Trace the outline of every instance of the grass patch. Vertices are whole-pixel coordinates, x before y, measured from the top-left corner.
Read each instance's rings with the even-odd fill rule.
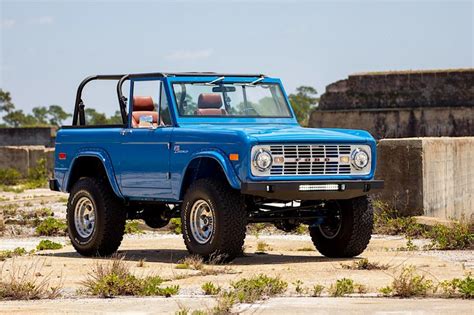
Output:
[[[27,254],[27,251],[22,247],[18,247],[13,250],[1,250],[0,253],[0,261],[3,261],[9,258],[11,258],[19,256],[23,256]]]
[[[374,201],[375,216],[374,217],[374,232],[379,234],[398,235],[404,235],[409,239],[406,247],[399,250],[419,250],[411,241],[412,238],[423,237],[431,239],[431,243],[427,249],[449,250],[454,249],[468,249],[474,247],[474,223],[462,221],[460,222],[452,221],[450,227],[440,224],[436,224],[433,226],[427,226],[417,223],[413,217],[400,217],[397,211],[390,208],[387,204],[380,201]]]
[[[201,287],[205,295],[216,295],[220,293],[221,291],[221,287],[214,284],[215,283],[209,282],[205,282]]]
[[[181,219],[179,218],[171,218],[169,223],[168,226],[168,227],[172,233],[177,234],[182,234],[182,226]]]
[[[179,286],[172,286],[162,287],[163,279],[158,276],[147,276],[143,278],[139,278],[132,274],[127,264],[123,261],[123,257],[116,257],[105,264],[97,264],[89,274],[86,280],[82,282],[86,294],[103,297],[126,296],[164,296],[168,297],[175,295],[179,292]]]
[[[177,269],[185,269],[198,270],[202,270],[204,266],[202,257],[195,255],[190,255],[181,260],[175,267]]]
[[[64,220],[57,219],[52,217],[49,217],[39,223],[35,230],[37,235],[44,236],[61,236],[65,235],[67,230],[67,226]]]
[[[269,245],[269,244],[264,241],[259,241],[257,242],[257,246],[256,253],[259,254],[265,254],[267,250],[268,251],[271,251],[272,249]]]
[[[410,297],[424,297],[431,293],[435,293],[436,288],[431,280],[427,279],[423,276],[416,273],[416,270],[414,266],[405,266],[401,271],[399,275],[396,275],[391,285],[384,288],[380,289],[380,292],[385,295],[397,296],[405,298]]]
[[[60,249],[64,246],[62,244],[58,243],[48,240],[41,240],[37,246],[36,245],[36,249],[39,251],[46,250],[55,250]]]
[[[474,299],[474,278],[469,274],[462,279],[456,278],[451,280],[447,280],[440,282],[439,287],[442,292],[442,296],[448,298],[456,298],[460,297],[468,299]]]
[[[320,284],[317,284],[313,286],[312,291],[312,296],[315,297],[320,297],[325,288],[324,286]]]
[[[282,293],[286,291],[288,284],[284,281],[277,277],[271,277],[262,274],[249,278],[244,278],[236,282],[231,283],[233,290],[232,295],[234,295],[237,300],[242,303],[252,303],[259,300],[277,295]]]
[[[0,184],[8,186],[17,185],[20,181],[22,177],[20,173],[15,169],[9,168],[5,169],[0,169]]]
[[[142,234],[145,232],[139,227],[140,221],[136,220],[130,220],[126,222],[125,229],[125,234]]]
[[[431,247],[437,249],[443,250],[460,249],[465,249],[474,247],[474,233],[472,232],[473,226],[470,224],[463,222],[452,222],[451,227],[447,227],[443,225],[436,225],[426,232],[425,231],[425,236],[431,238]]]
[[[382,264],[375,262],[371,262],[366,258],[365,258],[355,261],[351,264],[341,264],[341,265],[343,269],[358,270],[386,270],[390,268],[390,264]]]
[[[354,293],[355,291],[355,285],[353,279],[343,278],[338,280],[337,279],[336,283],[331,285],[329,289],[329,291],[330,295],[334,297],[338,297]]]
[[[51,285],[50,276],[38,277],[43,266],[36,261],[30,264],[19,267],[14,264],[11,268],[8,274],[4,275],[2,270],[0,273],[0,300],[22,300],[45,299],[51,299],[56,298],[60,295],[61,285],[57,286]]]

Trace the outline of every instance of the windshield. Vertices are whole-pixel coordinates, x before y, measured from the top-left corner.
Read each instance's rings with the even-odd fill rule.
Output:
[[[233,83],[229,84],[189,83],[174,83],[173,88],[180,116],[211,116],[234,117],[264,117],[287,118],[292,117],[286,101],[279,85],[274,83],[261,83],[255,84]]]

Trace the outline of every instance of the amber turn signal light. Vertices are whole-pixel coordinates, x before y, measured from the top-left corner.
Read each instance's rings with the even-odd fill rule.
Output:
[[[229,159],[232,161],[238,161],[239,159],[239,154],[238,154],[232,153],[234,154],[229,154]]]

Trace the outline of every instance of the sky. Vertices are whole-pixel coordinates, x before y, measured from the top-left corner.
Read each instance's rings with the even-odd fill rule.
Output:
[[[302,85],[314,86],[321,95],[327,85],[357,72],[418,69],[472,68],[474,63],[474,1],[396,1],[258,1],[16,1],[0,0],[0,88],[10,92],[16,107],[28,112],[35,106],[61,105],[67,112],[72,112],[77,85],[87,75],[142,72],[210,71],[240,73],[262,73],[282,80],[289,94]],[[97,104],[96,109],[111,115],[117,108],[113,86],[95,87],[89,93]]]

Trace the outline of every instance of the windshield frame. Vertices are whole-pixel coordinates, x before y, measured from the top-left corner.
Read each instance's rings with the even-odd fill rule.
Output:
[[[279,79],[265,77],[263,80],[259,81],[256,85],[261,84],[274,84],[278,86],[282,94],[283,100],[289,114],[289,116],[240,116],[236,115],[218,116],[185,115],[183,115],[179,112],[178,105],[173,84],[186,83],[190,84],[195,83],[207,83],[219,78],[216,76],[211,76],[207,77],[167,77],[168,88],[171,97],[176,120],[182,123],[203,123],[207,122],[212,123],[220,122],[229,123],[288,123],[292,124],[296,123],[295,113],[289,103],[287,95]],[[218,82],[225,85],[236,83],[240,84],[245,83],[249,84],[260,78],[259,77],[226,77],[222,80]]]

